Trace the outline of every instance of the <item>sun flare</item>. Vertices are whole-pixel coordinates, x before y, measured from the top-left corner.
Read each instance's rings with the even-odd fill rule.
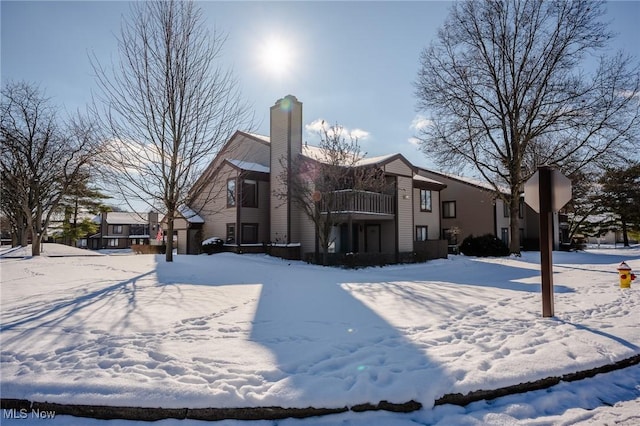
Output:
[[[271,74],[278,76],[282,76],[290,70],[293,60],[293,54],[291,45],[281,39],[272,36],[263,43],[260,49],[260,61],[263,68]]]

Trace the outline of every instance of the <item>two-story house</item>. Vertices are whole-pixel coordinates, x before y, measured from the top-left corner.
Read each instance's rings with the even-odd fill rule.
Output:
[[[318,253],[318,235],[313,222],[291,198],[280,196],[288,191],[280,177],[296,158],[302,157],[314,161],[323,161],[317,155],[317,148],[302,142],[302,103],[290,95],[277,101],[270,109],[270,136],[265,136],[237,131],[223,147],[192,188],[188,209],[203,219],[201,235],[205,239],[215,236],[240,249],[268,245],[299,247],[300,256],[308,258],[310,254]],[[446,242],[440,239],[440,191],[446,187],[443,183],[417,173],[418,169],[399,153],[372,158],[366,158],[352,167],[374,167],[384,174],[390,189],[383,192],[359,191],[347,188],[336,194],[342,201],[331,213],[338,218],[332,232],[331,251],[383,255],[384,261],[400,261],[411,258],[420,251],[420,258],[446,257]]]
[[[103,212],[92,220],[100,226],[99,232],[88,237],[88,247],[91,249],[122,249],[129,248],[135,244],[149,244],[155,241],[159,229],[158,216],[157,212],[142,213],[134,212]]]
[[[447,240],[451,249],[461,244],[463,239],[470,235],[478,236],[486,234],[492,234],[499,238],[508,246],[510,241],[510,215],[509,208],[497,194],[495,189],[492,185],[477,179],[450,174],[428,169],[420,168],[417,173],[444,183],[446,187],[441,192],[441,212],[442,216],[441,225],[441,237]],[[519,204],[519,233],[521,247],[526,250],[539,250],[539,221],[538,214],[525,203],[523,194]],[[567,240],[566,224],[558,213],[553,213],[553,239],[554,249],[559,249],[561,243]],[[500,189],[505,195],[509,194],[508,188]]]

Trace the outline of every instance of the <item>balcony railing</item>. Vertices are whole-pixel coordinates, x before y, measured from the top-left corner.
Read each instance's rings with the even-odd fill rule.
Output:
[[[332,192],[322,199],[320,206],[322,212],[343,213],[359,213],[378,214],[393,215],[395,212],[395,207],[394,196],[392,195],[366,191],[347,189],[349,190],[341,190]]]

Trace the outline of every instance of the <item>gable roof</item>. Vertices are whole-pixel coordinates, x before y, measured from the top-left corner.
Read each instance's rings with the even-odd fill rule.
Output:
[[[270,138],[266,136],[239,130],[236,130],[223,146],[219,149],[215,156],[196,180],[189,190],[189,197],[193,196],[199,192],[203,183],[210,179],[216,173],[220,166],[226,159],[224,155],[225,151],[228,151],[230,146],[240,137],[248,138],[250,140],[266,146],[270,146]]]
[[[423,171],[429,173],[449,179],[471,186],[475,187],[482,190],[489,191],[495,193],[496,189],[493,185],[485,181],[475,178],[460,176],[453,174],[444,172],[436,171],[429,169],[423,168],[419,168],[417,172]],[[499,191],[504,194],[509,194],[508,188],[500,186],[497,187]]]
[[[183,217],[187,222],[192,223],[205,223],[204,219],[200,216],[192,209],[188,206],[184,204],[180,206],[179,206],[177,210]]]
[[[261,164],[249,162],[241,160],[233,159],[226,159],[225,161],[229,163],[233,166],[241,170],[246,171],[250,171],[264,173],[270,173],[270,167]]]
[[[363,157],[358,159],[350,158],[352,164],[347,164],[350,166],[354,166],[356,167],[373,165],[381,166],[397,159],[401,159],[404,162],[411,168],[415,168],[401,153],[393,153],[374,157]],[[302,155],[306,157],[321,163],[325,163],[326,156],[324,152],[324,149],[316,146],[304,144],[302,148]]]

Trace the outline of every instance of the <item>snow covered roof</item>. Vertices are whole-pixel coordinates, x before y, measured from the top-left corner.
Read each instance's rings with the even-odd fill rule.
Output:
[[[106,220],[108,224],[116,225],[133,224],[148,224],[148,213],[130,212],[107,212],[106,215]],[[97,223],[101,223],[101,219],[99,215]]]
[[[270,143],[270,137],[268,136],[258,134],[254,133],[246,132],[241,132],[244,133],[251,136],[251,137],[262,140],[263,142]]]
[[[178,212],[190,223],[205,223],[204,219],[200,216],[192,209],[186,205],[182,205],[178,207]]]
[[[372,157],[366,157],[355,160],[356,159],[351,159],[356,161],[350,161],[350,166],[362,166],[378,164],[387,161],[400,154],[394,153],[380,156]],[[326,155],[324,149],[319,147],[305,144],[302,148],[302,155],[322,163],[326,163]]]
[[[413,179],[414,180],[429,183],[441,185],[445,185],[443,183],[436,180],[425,177],[418,174],[414,174]]]
[[[475,186],[481,189],[485,189],[491,191],[495,191],[496,189],[493,185],[483,180],[477,178],[461,176],[450,173],[438,171],[431,170],[422,168],[426,172],[438,175],[455,180]],[[510,190],[506,187],[502,186],[498,186],[499,191],[503,193],[508,194]]]
[[[227,159],[226,161],[242,170],[249,171],[259,172],[264,173],[270,173],[270,167],[261,164],[255,163],[234,159]]]

